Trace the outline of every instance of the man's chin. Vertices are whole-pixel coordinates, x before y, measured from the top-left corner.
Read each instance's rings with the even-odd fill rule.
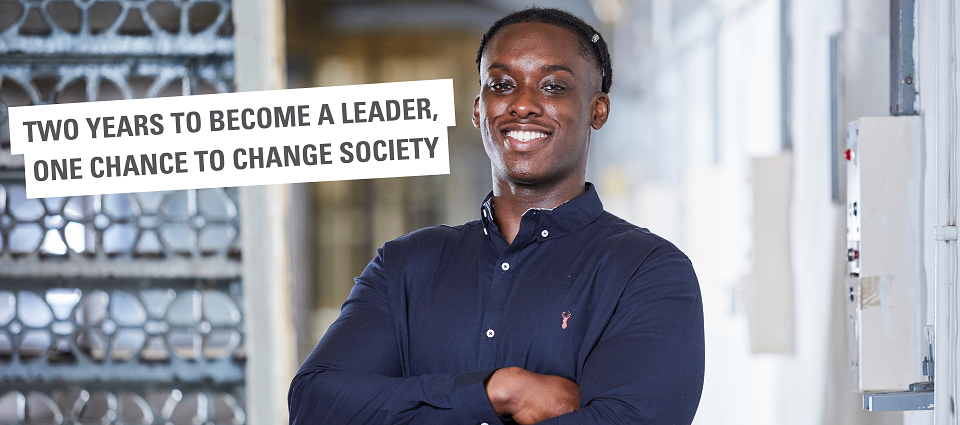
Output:
[[[521,186],[534,187],[548,186],[552,179],[544,173],[540,172],[537,170],[511,170],[505,176],[507,181],[508,181],[512,184]]]

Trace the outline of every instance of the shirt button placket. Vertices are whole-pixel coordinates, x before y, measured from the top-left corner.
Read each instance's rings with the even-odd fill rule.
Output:
[[[498,327],[502,313],[502,308],[510,286],[512,270],[517,264],[510,264],[516,260],[515,254],[505,253],[498,259],[500,272],[494,272],[489,302],[490,307],[484,316],[483,322],[486,329],[481,332],[486,343],[481,345],[479,367],[482,369],[494,367],[497,363],[496,354],[497,350],[496,333],[494,329]]]

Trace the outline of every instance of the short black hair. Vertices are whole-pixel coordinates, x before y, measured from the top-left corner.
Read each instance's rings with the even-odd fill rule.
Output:
[[[476,61],[479,72],[482,56],[488,43],[499,30],[509,25],[519,23],[545,23],[567,29],[576,35],[580,42],[580,54],[586,58],[592,59],[602,76],[601,85],[601,91],[608,94],[612,83],[612,71],[610,55],[606,42],[593,27],[571,13],[558,9],[532,7],[505,15],[493,24],[482,37],[477,54]]]

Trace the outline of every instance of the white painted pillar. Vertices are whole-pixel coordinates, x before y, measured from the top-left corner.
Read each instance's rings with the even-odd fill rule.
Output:
[[[292,316],[290,286],[291,274],[289,222],[290,212],[290,185],[270,185],[264,186],[243,187],[240,191],[243,272],[245,349],[247,354],[246,373],[246,393],[247,425],[279,425],[288,423],[286,395],[297,365]],[[282,0],[234,0],[233,15],[236,29],[235,38],[235,57],[237,91],[269,90],[285,88],[285,42]]]

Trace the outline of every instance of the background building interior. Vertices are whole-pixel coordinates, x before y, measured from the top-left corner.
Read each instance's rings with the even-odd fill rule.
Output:
[[[383,243],[421,227],[477,220],[479,203],[490,189],[490,166],[470,117],[478,87],[475,55],[481,33],[500,16],[525,4],[503,0],[54,0],[0,0],[0,423],[262,424],[286,422],[281,390],[336,316],[356,277]],[[894,225],[911,229],[916,280],[907,282],[912,298],[895,306],[893,322],[905,324],[910,353],[927,353],[923,329],[935,324],[936,166],[944,121],[951,141],[956,140],[958,78],[955,63],[947,80],[937,80],[945,23],[954,63],[957,50],[956,4],[949,0],[556,0],[535,3],[565,9],[593,24],[610,42],[614,72],[610,121],[593,135],[588,173],[608,211],[672,241],[691,258],[701,283],[706,327],[706,379],[695,424],[957,424],[955,412],[935,421],[935,410],[865,411],[854,352],[876,352],[899,347],[858,346],[852,329],[848,231],[847,123],[863,117],[918,116],[914,178],[909,187],[917,208]],[[277,89],[453,78],[458,124],[449,129],[450,175],[278,185],[281,216],[272,222],[284,246],[268,259],[283,270],[266,278],[281,301],[252,300],[253,276],[276,270],[250,252],[268,231],[248,220],[242,187],[36,200],[24,198],[22,156],[9,154],[8,106],[218,93],[251,89],[236,82],[251,62],[239,53],[272,48],[281,51]],[[910,12],[909,87],[917,96],[905,112],[893,114],[891,74],[898,40],[896,10]],[[274,38],[246,36],[240,10],[282,10],[259,21]],[[952,376],[951,398],[956,392],[956,368],[944,362],[936,370]],[[911,374],[922,381],[921,358],[911,358]],[[252,384],[270,369],[275,387]],[[276,320],[254,322],[261,308]],[[259,330],[290,338],[260,339]]]

